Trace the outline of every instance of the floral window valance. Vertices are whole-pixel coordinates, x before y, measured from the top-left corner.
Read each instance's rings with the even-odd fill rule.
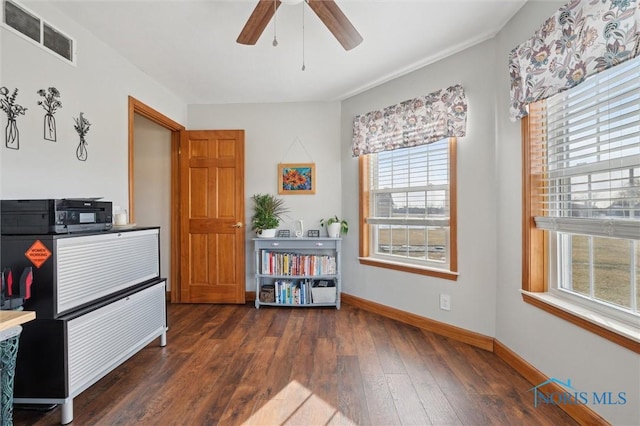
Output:
[[[527,116],[526,105],[541,100],[581,83],[586,77],[600,72],[638,55],[640,50],[640,0],[572,0],[553,15],[537,30],[533,37],[512,50],[509,57],[509,68],[511,79],[511,116],[513,120]]]
[[[467,104],[464,89],[459,84],[424,96],[402,102],[398,104],[354,117],[352,148],[354,157],[372,153],[397,149],[431,143],[449,137],[460,137],[465,135],[466,127]]]

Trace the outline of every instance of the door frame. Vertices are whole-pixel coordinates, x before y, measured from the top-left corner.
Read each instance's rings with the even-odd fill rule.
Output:
[[[180,215],[179,202],[180,198],[179,187],[179,145],[181,134],[185,132],[185,127],[133,97],[129,95],[128,100],[128,157],[129,221],[135,224],[134,193],[134,124],[135,114],[139,114],[162,127],[171,131],[171,172],[170,205],[171,222],[170,245],[171,249],[170,258],[171,269],[170,274],[170,281],[173,287],[167,296],[173,304],[180,301],[180,291],[175,291],[180,282],[180,270],[179,266],[180,252]]]

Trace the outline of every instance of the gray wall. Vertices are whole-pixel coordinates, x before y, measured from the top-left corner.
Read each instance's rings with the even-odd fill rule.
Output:
[[[354,258],[357,248],[357,237],[345,240],[343,287],[344,292],[426,317],[495,337],[546,375],[565,381],[569,378],[577,390],[589,392],[626,392],[628,403],[624,405],[595,405],[589,406],[614,424],[637,424],[640,417],[640,356],[558,318],[523,303],[521,296],[521,146],[520,123],[509,120],[509,91],[508,54],[511,49],[531,36],[536,29],[564,3],[555,1],[535,2],[529,1],[495,38],[431,65],[343,101],[341,122],[343,190],[343,213],[355,224],[358,216],[357,192],[358,162],[349,154],[353,116],[458,83],[466,89],[469,105],[468,136],[458,139],[458,224],[459,280],[453,282],[361,265]],[[439,293],[452,294],[452,310],[448,312],[438,309]],[[521,389],[524,399],[529,389]]]
[[[77,41],[77,65],[73,66],[31,42],[2,27],[1,87],[19,88],[18,103],[28,108],[26,116],[19,116],[20,150],[1,149],[0,177],[1,181],[0,194],[3,198],[34,198],[101,197],[120,206],[128,206],[128,95],[133,96],[177,122],[186,123],[186,104],[94,37],[91,33],[63,14],[52,4],[44,2],[27,2],[26,6]],[[62,108],[55,115],[57,123],[57,143],[43,140],[43,122],[44,110],[36,103],[40,99],[36,90],[57,87],[61,93]],[[85,162],[77,161],[75,153],[79,140],[74,128],[73,117],[78,117],[81,110],[92,124],[87,136],[89,159]],[[7,117],[2,113],[0,124],[3,132]]]
[[[138,226],[160,226],[160,250],[161,260],[160,264],[162,276],[167,278],[167,291],[171,290],[170,273],[170,265],[171,207],[171,131],[170,131],[142,116],[136,114],[134,122],[134,192],[135,221]],[[180,244],[176,240],[173,244]]]
[[[343,186],[340,170],[340,104],[336,102],[318,102],[314,103],[240,104],[228,105],[189,105],[188,110],[188,129],[245,129],[245,202],[246,224],[246,277],[248,290],[255,290],[252,238],[256,237],[249,227],[253,211],[252,195],[258,193],[278,194],[277,181],[278,163],[316,163],[316,193],[312,195],[277,195],[283,199],[290,212],[279,228],[294,230],[295,220],[303,220],[305,231],[309,229],[320,229],[319,219],[341,214],[341,201]]]
[[[589,392],[627,392],[628,403],[624,406],[608,405],[591,406],[613,424],[627,425],[640,424],[640,356],[622,347],[524,303],[519,292],[521,285],[521,145],[520,122],[511,122],[508,115],[509,81],[506,65],[508,52],[531,35],[547,17],[553,14],[561,6],[561,2],[529,2],[508,24],[497,37],[498,67],[495,74],[497,88],[496,169],[498,174],[497,189],[498,196],[497,213],[499,226],[497,230],[497,256],[498,261],[496,299],[497,303],[497,321],[496,338],[505,344],[548,376],[565,380],[569,377],[577,390]]]
[[[350,294],[490,336],[495,334],[496,232],[496,201],[494,161],[495,155],[494,122],[495,92],[492,76],[495,66],[495,49],[493,41],[487,41],[465,51],[344,101],[342,105],[343,175],[344,187],[343,212],[353,224],[358,221],[358,160],[351,157],[349,149],[352,131],[352,119],[356,115],[429,93],[459,83],[465,88],[469,105],[467,136],[458,139],[458,254],[459,276],[457,282],[362,265],[357,262],[357,234],[345,242],[347,257],[344,261],[344,291]],[[442,292],[451,295],[451,311],[439,310],[439,296]],[[359,230],[354,226],[354,235]]]

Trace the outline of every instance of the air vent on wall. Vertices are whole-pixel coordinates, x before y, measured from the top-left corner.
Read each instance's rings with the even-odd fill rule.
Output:
[[[48,51],[52,52],[69,62],[75,65],[74,40],[67,36],[35,14],[13,0],[3,0],[2,17],[2,22],[3,26],[21,35],[43,47]]]

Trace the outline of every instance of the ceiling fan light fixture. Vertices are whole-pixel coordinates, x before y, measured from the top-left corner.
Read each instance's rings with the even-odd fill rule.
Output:
[[[364,40],[336,3],[335,0],[258,0],[257,5],[243,28],[237,40],[239,44],[255,45],[258,39],[272,18],[274,19],[274,39],[275,37],[275,20],[276,10],[282,2],[295,4],[304,1],[318,17],[327,28],[342,46],[347,51],[356,47]]]

